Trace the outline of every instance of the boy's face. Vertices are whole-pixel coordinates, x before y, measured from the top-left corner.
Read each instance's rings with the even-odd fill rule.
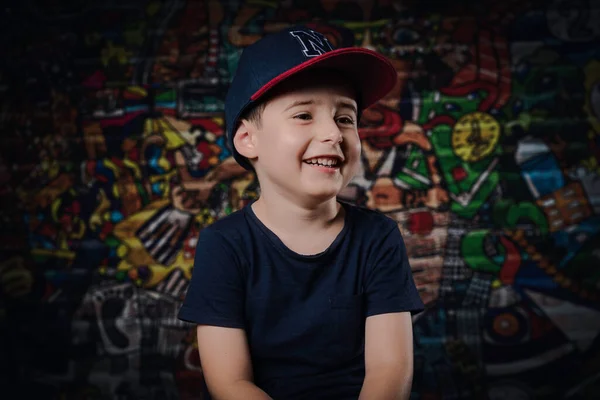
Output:
[[[254,165],[258,175],[262,191],[274,190],[285,196],[293,195],[295,200],[311,203],[315,201],[324,201],[336,196],[349,182],[357,171],[360,154],[360,142],[357,129],[357,106],[354,89],[338,75],[327,73],[312,73],[308,75],[294,77],[277,89],[265,106],[260,124],[251,126],[254,148]]]

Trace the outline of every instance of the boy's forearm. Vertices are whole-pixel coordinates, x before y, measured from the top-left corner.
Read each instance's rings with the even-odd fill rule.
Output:
[[[272,398],[252,382],[250,381],[241,380],[232,384],[224,393],[216,394],[211,393],[211,397],[215,400],[273,400]]]
[[[407,400],[410,396],[412,381],[412,374],[403,373],[397,369],[381,369],[383,370],[373,371],[366,374],[362,388],[360,393],[359,400]]]

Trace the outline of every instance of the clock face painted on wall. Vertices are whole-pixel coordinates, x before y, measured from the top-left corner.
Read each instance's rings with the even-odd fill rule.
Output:
[[[452,137],[452,146],[455,154],[465,162],[475,162],[481,160],[491,154],[498,142],[500,134],[500,126],[497,120],[487,113],[478,112],[474,112],[463,116],[458,121],[453,128]]]

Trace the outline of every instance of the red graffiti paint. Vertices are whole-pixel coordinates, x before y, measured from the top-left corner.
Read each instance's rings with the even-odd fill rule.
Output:
[[[128,113],[121,117],[117,117],[108,119],[100,119],[99,122],[100,126],[103,128],[114,126],[120,127],[125,125],[135,119],[143,115],[147,111],[133,111]]]
[[[462,166],[458,166],[452,169],[452,173],[453,179],[457,182],[459,182],[463,180],[467,177],[467,173],[465,169]]]
[[[89,88],[95,89],[99,89],[103,88],[107,79],[105,74],[102,71],[98,70],[82,81],[82,86]]]
[[[425,235],[430,234],[433,229],[434,224],[433,215],[428,211],[420,211],[411,214],[408,219],[407,225],[409,230],[412,234]]]
[[[448,115],[438,115],[432,119],[422,125],[423,131],[431,130],[432,129],[440,125],[445,125],[454,126],[456,122],[456,121],[452,116]]]
[[[470,47],[471,59],[454,77],[450,86],[441,90],[444,95],[462,97],[479,90],[487,91],[487,95],[479,106],[479,111],[485,111],[495,108],[499,108],[506,104],[511,94],[511,75],[507,40],[501,35],[495,34],[492,30],[478,27],[477,24],[464,24],[454,33],[454,38],[457,42],[466,43],[473,43]],[[478,38],[474,44],[472,37]]]
[[[502,266],[500,273],[500,279],[502,283],[507,284],[513,284],[517,272],[521,264],[521,256],[519,251],[517,247],[511,240],[504,236],[501,236],[500,239],[501,244],[505,247],[505,260]]]
[[[128,158],[132,161],[137,162],[140,160],[140,153],[139,148],[135,147],[132,147],[127,153]]]
[[[361,140],[365,140],[373,147],[380,149],[386,149],[395,146],[392,139],[402,131],[403,126],[403,122],[399,114],[378,104],[376,104],[364,111],[359,129],[359,136]]]

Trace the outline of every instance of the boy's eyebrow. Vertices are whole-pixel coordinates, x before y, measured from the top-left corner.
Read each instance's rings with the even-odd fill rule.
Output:
[[[287,111],[295,107],[300,106],[307,105],[311,105],[315,103],[314,100],[299,100],[295,101],[287,107],[286,108],[284,111]]]
[[[347,108],[351,109],[354,113],[354,114],[358,114],[357,109],[357,107],[352,103],[347,101],[341,100],[337,102],[337,106],[340,108]]]
[[[311,105],[315,104],[315,100],[296,100],[283,111],[287,111],[293,108],[298,106]],[[357,107],[352,103],[347,101],[341,100],[340,100],[336,102],[336,106],[339,108],[348,108],[352,110],[355,114],[358,114],[357,109]]]

